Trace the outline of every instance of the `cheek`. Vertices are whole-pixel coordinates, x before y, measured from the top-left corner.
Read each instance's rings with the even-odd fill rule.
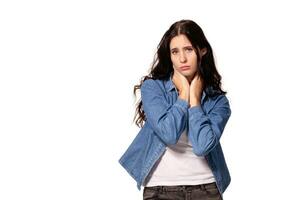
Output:
[[[197,65],[197,56],[193,56],[192,60],[195,65]]]
[[[171,57],[171,61],[174,66],[177,66],[177,63],[175,58]]]

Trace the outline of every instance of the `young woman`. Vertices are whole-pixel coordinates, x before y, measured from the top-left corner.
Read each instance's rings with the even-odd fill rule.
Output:
[[[157,52],[149,75],[142,78],[140,84],[135,86],[134,93],[137,89],[141,89],[141,99],[136,109],[135,122],[141,129],[119,161],[120,163],[136,181],[139,191],[144,185],[143,200],[158,199],[182,200],[187,199],[195,200],[208,199],[214,200],[222,199],[223,193],[229,185],[231,179],[221,147],[220,140],[226,124],[231,114],[229,102],[226,96],[226,92],[221,89],[221,77],[216,68],[212,49],[201,28],[193,20],[180,20],[172,25],[163,36],[158,46]]]

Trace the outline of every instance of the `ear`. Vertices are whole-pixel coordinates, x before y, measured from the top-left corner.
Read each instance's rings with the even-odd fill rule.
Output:
[[[202,48],[200,51],[201,56],[205,55],[207,52],[207,48]]]

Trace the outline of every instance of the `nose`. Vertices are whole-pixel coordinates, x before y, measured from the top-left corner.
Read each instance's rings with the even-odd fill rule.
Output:
[[[183,63],[186,62],[186,57],[185,53],[180,53],[180,58],[179,59],[181,60],[179,61]]]

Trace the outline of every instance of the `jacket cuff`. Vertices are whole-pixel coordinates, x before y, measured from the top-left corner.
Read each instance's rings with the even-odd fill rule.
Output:
[[[182,99],[178,97],[175,103],[174,104],[174,105],[180,107],[185,113],[189,107],[189,103],[187,101]]]
[[[189,108],[188,111],[188,113],[190,117],[194,115],[195,113],[199,113],[201,115],[205,115],[205,113],[202,108],[201,105],[197,105],[199,106],[194,106]]]

